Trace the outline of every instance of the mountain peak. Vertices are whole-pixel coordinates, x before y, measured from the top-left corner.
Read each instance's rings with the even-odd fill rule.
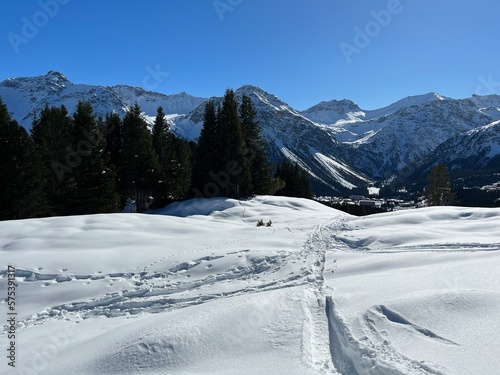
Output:
[[[51,70],[43,77],[56,81],[68,81],[68,80],[65,75],[58,71],[55,71]]]
[[[450,99],[443,96],[438,93],[434,92],[430,92],[426,94],[408,96],[394,103],[389,106],[395,106],[395,105],[399,107],[406,106],[420,105],[432,101],[441,100],[445,100]]]
[[[262,105],[266,106],[271,107],[278,111],[284,111],[296,113],[296,111],[291,107],[276,96],[256,86],[252,85],[245,85],[236,90],[237,97],[245,95],[249,96],[252,100],[254,105],[258,107]]]
[[[353,101],[346,99],[338,100],[323,101],[316,105],[302,112],[305,113],[309,113],[321,111],[333,111],[341,115],[351,112],[356,112],[361,110],[358,105],[356,105]]]
[[[262,95],[266,96],[270,94],[268,93],[259,87],[254,85],[248,84],[243,86],[242,86],[235,91],[237,93],[244,95],[257,94]]]

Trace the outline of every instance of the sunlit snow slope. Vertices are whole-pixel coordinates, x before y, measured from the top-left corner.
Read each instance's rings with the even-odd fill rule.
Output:
[[[0,363],[0,373],[19,374],[336,374],[493,374],[500,365],[496,350],[500,345],[500,282],[498,276],[500,237],[500,211],[493,209],[433,208],[371,216],[360,220],[308,200],[264,196],[245,201],[225,199],[199,199],[173,205],[150,215],[128,214],[96,215],[0,222],[0,290],[6,295],[7,265],[17,267],[17,296],[16,369],[9,368],[5,357]],[[272,220],[270,227],[255,227],[258,219]],[[0,334],[0,342],[7,349],[6,324]],[[7,306],[2,295],[0,314],[6,318]]]

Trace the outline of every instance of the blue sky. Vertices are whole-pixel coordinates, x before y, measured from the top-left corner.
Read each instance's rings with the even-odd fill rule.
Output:
[[[140,1],[52,0],[29,1],[2,0],[0,7],[0,80],[10,77],[42,75],[51,70],[59,70],[73,82],[105,85],[124,84],[143,86],[168,94],[184,91],[197,96],[220,96],[228,86],[235,89],[245,84],[254,84],[276,95],[297,109],[305,109],[323,100],[349,98],[365,109],[379,108],[404,97],[434,91],[446,96],[461,98],[474,94],[500,93],[500,2],[496,0],[187,0]]]

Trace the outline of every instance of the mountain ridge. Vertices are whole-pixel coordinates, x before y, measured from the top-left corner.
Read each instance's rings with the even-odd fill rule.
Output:
[[[166,114],[186,114],[204,102],[206,98],[197,97],[184,93],[169,95],[148,91],[140,87],[127,85],[104,86],[96,85],[76,84],[67,79],[65,75],[57,71],[50,71],[45,75],[33,77],[8,78],[0,83],[0,95],[10,111],[13,118],[29,131],[34,116],[38,114],[46,104],[57,106],[64,104],[71,114],[80,100],[90,101],[97,115],[102,116],[109,112],[116,111],[121,115],[125,114],[128,107],[137,102],[148,116],[156,114],[156,110],[161,104]]]
[[[417,170],[419,163],[424,165],[438,148],[454,137],[462,137],[460,143],[469,154],[475,148],[467,144],[467,139],[476,139],[476,143],[488,143],[487,137],[473,137],[469,132],[500,120],[500,95],[474,96],[464,99],[453,99],[434,92],[406,97],[381,109],[365,110],[349,99],[323,101],[303,111],[299,111],[272,94],[257,86],[249,84],[236,89],[235,93],[238,100],[244,95],[249,96],[257,110],[257,119],[261,124],[271,160],[278,162],[286,158],[307,170],[315,182],[317,191],[332,191],[343,192],[386,180],[409,168]],[[192,96],[184,92],[171,95],[148,91],[140,87],[127,85],[101,86],[72,83],[64,74],[50,70],[45,76],[10,78],[0,82],[0,95],[14,119],[29,130],[33,120],[45,105],[59,106],[64,104],[71,114],[80,100],[90,101],[99,117],[113,110],[123,116],[131,105],[137,102],[141,108],[147,121],[152,123],[158,106],[162,106],[174,133],[189,140],[196,140],[202,128],[204,104],[208,99],[219,103],[222,97],[202,98]],[[443,146],[438,157],[452,164],[456,154],[447,156],[442,153],[453,153],[451,149]],[[500,149],[493,144],[487,156],[494,161]],[[485,165],[485,160],[475,160],[478,167]],[[484,150],[483,145],[476,145],[478,150]]]

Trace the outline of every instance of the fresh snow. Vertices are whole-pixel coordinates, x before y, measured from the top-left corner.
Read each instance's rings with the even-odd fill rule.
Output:
[[[184,92],[179,94],[167,95],[151,91],[147,91],[140,87],[121,85],[110,87],[94,85],[78,84],[72,83],[60,72],[50,71],[45,76],[10,78],[0,82],[0,97],[10,112],[13,119],[28,130],[31,128],[34,117],[39,115],[46,104],[53,106],[65,105],[70,115],[74,112],[79,101],[90,101],[96,114],[103,117],[108,113],[115,111],[123,117],[130,107],[136,103],[140,106],[145,115],[154,118],[157,112],[157,108],[161,106],[166,114],[187,114],[202,104],[207,99],[192,96]]]
[[[7,366],[5,357],[0,364],[1,374],[225,374],[468,374],[495,374],[500,365],[497,353],[500,342],[500,280],[497,273],[500,260],[500,210],[452,207],[427,208],[356,218],[309,200],[283,197],[259,196],[246,201],[220,198],[198,199],[171,205],[147,214],[116,214],[61,217],[0,222],[0,290],[6,291],[7,265],[17,267],[17,357],[15,370]],[[256,227],[257,220],[272,221],[271,227]],[[3,299],[0,304],[1,315],[6,318],[7,303]],[[0,341],[6,345],[6,325],[1,328]]]
[[[304,296],[316,296],[307,286],[319,257],[303,247],[318,217],[327,218],[333,213],[328,207],[306,200],[291,200],[286,198],[260,197],[247,201],[216,199],[191,201],[167,208],[162,215],[121,214],[80,216],[4,222],[0,223],[0,255],[2,263],[15,266],[18,271],[18,366],[27,373],[34,369],[49,374],[104,374],[121,373],[178,374],[192,372],[223,374],[247,373],[251,369],[257,373],[296,374],[314,374],[313,366],[330,366],[327,331],[310,331],[304,324],[306,314],[311,323],[327,327],[326,318],[315,298],[312,309],[304,312],[309,303]],[[271,227],[257,228],[256,223],[260,218],[274,221]],[[6,273],[3,268],[0,288],[5,291]],[[170,211],[182,213],[175,216],[164,215]],[[4,317],[6,305],[2,300],[1,309]],[[303,344],[312,347],[306,352],[302,351]],[[304,330],[312,335],[304,337]]]
[[[355,373],[406,374],[495,374],[500,366],[496,351],[500,343],[500,327],[497,316],[500,305],[500,284],[497,267],[500,257],[500,236],[497,230],[500,218],[500,209],[445,208],[428,208],[384,214],[350,221],[341,230],[335,225],[324,229],[335,235],[337,251],[327,251],[326,267],[335,262],[337,268],[335,274],[326,274],[326,284],[331,288],[332,304],[336,318],[332,320],[347,341],[342,344],[343,353],[351,353],[348,358],[354,358]],[[369,371],[375,365],[377,370]]]
[[[345,165],[335,160],[324,155],[316,150],[312,149],[311,152],[316,160],[322,165],[326,172],[330,174],[333,180],[337,181],[341,185],[349,189],[354,189],[356,186],[345,179],[339,171],[342,171],[346,175],[350,175],[354,176],[360,180],[364,180],[367,184],[369,181],[359,174],[358,174],[350,169]]]

